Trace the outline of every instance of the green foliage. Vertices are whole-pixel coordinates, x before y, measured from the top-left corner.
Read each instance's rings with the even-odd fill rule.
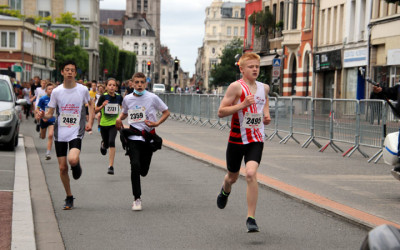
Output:
[[[222,54],[219,58],[221,62],[215,66],[211,71],[211,76],[212,80],[210,80],[210,85],[215,87],[220,86],[225,86],[236,80],[237,80],[237,76],[239,72],[238,66],[235,65],[236,62],[235,57],[238,54],[242,54],[243,42],[241,39],[233,39],[230,43],[226,45],[222,52]]]
[[[249,21],[255,28],[255,32],[256,36],[264,35],[268,35],[268,34],[271,30],[275,28],[275,23],[273,14],[268,10],[263,11],[255,12],[249,16]]]
[[[77,78],[82,78],[88,70],[89,56],[86,50],[78,45],[74,45],[74,41],[78,36],[75,30],[71,28],[67,28],[63,30],[58,30],[54,31],[58,38],[55,42],[55,56],[57,63],[56,62],[57,74],[58,74],[56,78],[59,80],[63,79],[60,74],[60,65],[67,60],[72,60],[76,62],[77,66],[81,71],[81,74],[78,74]]]
[[[66,13],[61,13],[60,17],[56,18],[55,19],[55,23],[60,24],[69,24],[73,26],[81,26],[81,22],[73,17],[74,13],[68,12],[64,12]]]
[[[108,71],[108,75],[107,73],[106,77],[117,77],[118,71],[117,73],[117,69],[119,62],[119,48],[115,45],[108,39],[102,36],[100,36],[100,47],[99,51],[100,59],[100,69],[102,73],[106,68]]]
[[[128,79],[130,79],[135,72],[136,58],[136,54],[132,52],[121,50],[119,53],[119,60],[118,71],[116,79],[120,80],[121,81]]]
[[[20,12],[19,10],[14,10],[8,9],[8,6],[6,5],[1,5],[0,8],[0,14],[14,17],[21,19],[24,17]]]

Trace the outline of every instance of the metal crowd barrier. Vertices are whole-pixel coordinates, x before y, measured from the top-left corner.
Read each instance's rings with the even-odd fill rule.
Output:
[[[313,142],[322,153],[330,146],[336,152],[341,152],[343,157],[350,157],[356,150],[370,162],[377,163],[382,156],[383,142],[387,133],[395,132],[399,129],[398,120],[394,115],[388,104],[384,100],[368,99],[363,100],[345,99],[335,99],[300,97],[270,97],[271,124],[265,127],[266,139],[272,140],[275,136],[279,138],[280,143],[285,143],[291,139],[300,144],[295,135],[308,136],[307,140],[300,146],[307,147]],[[159,97],[167,104],[171,113],[170,118],[193,125],[208,126],[217,128],[221,130],[230,127],[231,116],[223,118],[219,118],[217,113],[223,96],[216,95],[183,94],[159,93]],[[370,158],[360,147],[378,148],[377,152]],[[339,142],[350,145],[345,151],[336,144]],[[321,145],[317,140],[324,140],[328,141],[325,145]],[[272,133],[268,136],[268,131]]]

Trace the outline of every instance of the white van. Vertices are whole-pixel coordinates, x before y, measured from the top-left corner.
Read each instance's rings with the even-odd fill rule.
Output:
[[[153,93],[165,93],[165,85],[163,84],[155,83],[153,86]]]

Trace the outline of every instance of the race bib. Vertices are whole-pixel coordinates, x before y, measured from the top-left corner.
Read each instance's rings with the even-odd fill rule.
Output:
[[[146,119],[145,109],[144,107],[140,109],[132,109],[128,110],[128,118],[129,116],[128,123],[130,124],[140,122],[144,122]]]
[[[77,127],[79,124],[80,118],[79,114],[61,113],[59,118],[60,120],[60,126],[67,127]]]
[[[246,112],[244,116],[242,125],[244,128],[251,129],[255,129],[260,128],[260,127],[262,120],[262,114],[256,113],[252,113]]]
[[[104,108],[105,115],[106,114],[111,115],[115,115],[119,113],[119,108],[117,103],[113,104],[115,103],[111,103],[107,104]]]

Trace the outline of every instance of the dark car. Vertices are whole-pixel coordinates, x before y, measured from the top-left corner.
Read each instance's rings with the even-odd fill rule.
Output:
[[[13,87],[8,76],[0,75],[0,144],[6,147],[4,149],[13,150],[18,144],[18,140],[19,128],[21,120],[21,107],[18,105],[26,105],[26,99],[17,99],[14,93]]]

